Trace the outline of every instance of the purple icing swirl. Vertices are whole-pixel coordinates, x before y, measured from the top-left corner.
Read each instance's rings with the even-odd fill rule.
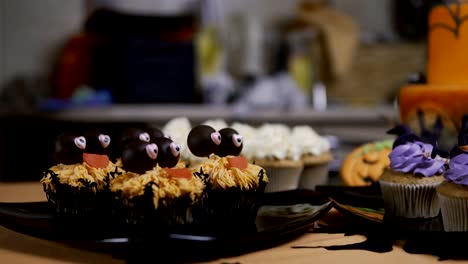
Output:
[[[415,175],[422,175],[428,177],[444,173],[445,169],[445,160],[439,157],[431,158],[430,155],[433,149],[432,145],[417,141],[400,145],[393,149],[389,155],[390,161],[390,166],[392,170],[404,173],[411,173]]]
[[[445,174],[445,178],[449,181],[457,184],[464,185],[468,185],[468,155],[466,154],[460,154],[450,159],[449,166],[449,168]]]

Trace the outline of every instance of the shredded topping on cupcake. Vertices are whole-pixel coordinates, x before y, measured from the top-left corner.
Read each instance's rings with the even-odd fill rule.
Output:
[[[153,203],[156,209],[162,203],[180,197],[188,195],[193,201],[203,193],[204,185],[200,179],[194,176],[190,179],[179,177],[172,177],[162,168],[158,166],[151,170],[142,175],[129,172],[122,175],[111,182],[110,190],[113,192],[120,193],[121,198],[129,200],[135,197],[142,196],[145,194],[145,189],[150,184],[153,192]]]
[[[96,183],[96,189],[100,190],[104,189],[107,185],[108,179],[108,175],[110,175],[117,170],[123,172],[123,170],[117,168],[115,164],[109,163],[108,167],[102,168],[97,168],[89,166],[87,163],[83,162],[83,163],[71,165],[59,164],[54,166],[49,169],[56,174],[61,184],[65,184],[74,187],[86,187],[86,183]],[[41,180],[41,183],[49,185],[50,188],[54,189],[52,182],[52,178],[50,174],[46,174]]]
[[[258,175],[263,168],[259,166],[249,163],[246,168],[242,170],[236,167],[231,166],[228,159],[231,157],[229,156],[221,158],[215,155],[211,155],[209,159],[193,170],[196,172],[202,171],[208,174],[208,180],[212,187],[216,189],[227,189],[231,187],[237,187],[243,190],[251,190],[257,188],[260,184]],[[265,174],[263,180],[268,183],[268,179]]]

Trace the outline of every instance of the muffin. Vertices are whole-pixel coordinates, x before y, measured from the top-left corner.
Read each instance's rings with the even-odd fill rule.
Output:
[[[446,170],[447,160],[438,156],[431,157],[433,146],[422,142],[417,139],[411,139],[405,135],[406,140],[396,140],[389,155],[390,163],[390,167],[385,170],[379,181],[384,201],[385,213],[385,217],[424,218],[432,218],[438,216],[440,209],[436,193],[436,188],[444,179],[443,174]],[[403,135],[398,138],[403,138]]]
[[[232,232],[243,231],[255,228],[255,220],[261,196],[265,189],[268,179],[266,172],[262,167],[249,163],[246,158],[242,156],[238,156],[242,148],[242,138],[233,128],[226,128],[216,131],[212,128],[208,126],[197,126],[192,129],[188,139],[190,149],[194,155],[202,156],[209,155],[208,159],[204,161],[198,166],[193,168],[193,172],[204,182],[205,186],[204,197],[194,213],[194,218],[200,227],[204,228],[217,232]],[[210,142],[213,138],[217,139],[218,133],[221,137],[221,141],[217,144],[214,142]],[[194,144],[195,141],[200,144]],[[210,151],[214,153],[207,153]]]
[[[110,136],[103,134],[94,132],[90,132],[83,135],[78,135],[65,133],[58,136],[55,143],[55,149],[54,158],[57,164],[49,168],[44,174],[41,180],[47,199],[57,216],[101,216],[111,213],[110,205],[111,197],[109,190],[109,184],[112,179],[123,173],[123,170],[110,161],[106,153],[110,143]]]
[[[282,124],[274,124],[266,123],[257,128],[256,136],[257,138],[257,143],[253,162],[266,170],[269,178],[269,183],[266,188],[265,192],[276,192],[281,191],[294,190],[298,188],[301,174],[305,165],[297,151],[292,151],[290,137],[290,128]]]
[[[200,179],[193,176],[192,172],[188,168],[163,167],[158,164],[163,160],[168,160],[163,156],[173,156],[177,158],[167,164],[177,164],[178,155],[174,156],[170,147],[166,148],[151,142],[136,141],[127,145],[122,154],[122,165],[126,172],[110,182],[110,190],[114,195],[116,207],[120,216],[135,232],[164,232],[181,225],[192,223],[192,207],[203,193],[204,185]]]
[[[300,178],[299,188],[314,190],[316,185],[322,185],[328,183],[329,163],[334,159],[330,151],[330,144],[327,139],[318,135],[310,126],[302,125],[293,127],[290,136],[291,146],[297,154],[294,154],[301,159],[304,165]]]
[[[450,150],[450,156],[449,169],[444,173],[445,181],[437,187],[437,193],[440,203],[442,217],[444,230],[448,232],[464,232],[468,231],[468,221],[467,217],[468,207],[468,137],[466,133],[468,129],[468,116],[464,116],[462,120],[462,125],[460,131],[459,131],[458,144]]]

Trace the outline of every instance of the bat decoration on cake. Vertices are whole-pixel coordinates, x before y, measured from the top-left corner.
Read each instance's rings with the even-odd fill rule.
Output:
[[[215,152],[217,148],[221,143],[222,139],[220,133],[210,126],[206,125],[199,125],[194,127],[193,127],[189,133],[187,140],[187,145],[192,154],[199,157],[207,157]]]
[[[397,137],[394,142],[392,148],[393,149],[397,147],[398,146],[405,144],[409,142],[422,141],[420,137],[415,134],[411,129],[411,128],[406,125],[402,124],[399,124],[387,131],[387,135],[388,134],[396,135]]]
[[[231,128],[224,128],[220,130],[219,131],[219,132],[221,136],[221,142],[216,149],[214,153],[219,156],[222,157],[229,156],[227,155],[235,156],[239,155],[241,153],[243,146],[243,140],[241,135],[235,130]]]
[[[438,155],[441,157],[446,158],[449,156],[449,153],[439,148],[438,142],[440,138],[443,128],[443,124],[439,115],[436,120],[431,130],[427,130],[424,120],[424,112],[419,108],[417,112],[419,125],[421,132],[421,141],[425,143],[430,144],[434,147],[431,153],[432,159]]]
[[[458,141],[457,145],[453,147],[450,151],[450,158],[452,158],[461,154],[467,154],[468,152],[468,115],[465,115],[462,117],[462,121],[460,129],[458,133]]]
[[[89,132],[82,136],[74,134],[63,133],[57,137],[55,144],[55,149],[54,158],[56,162],[68,165],[86,162],[90,167],[103,168],[109,164],[108,150],[111,140],[110,136],[97,132]]]
[[[157,138],[152,138],[150,142],[156,144],[158,148],[159,152],[158,151],[157,163],[158,163],[160,167],[166,168],[170,168],[175,166],[178,162],[180,155],[180,145],[172,141],[171,139],[163,137],[155,137]]]
[[[456,39],[460,34],[460,29],[462,25],[468,18],[467,14],[462,14],[461,9],[462,1],[456,0],[458,1],[444,1],[438,0],[440,1],[435,1],[434,6],[439,5],[443,6],[447,10],[446,16],[450,17],[450,21],[445,21],[442,17],[440,22],[436,22],[429,25],[429,29],[430,31],[434,30],[438,28],[447,30],[453,33]],[[453,9],[452,7],[453,4]]]
[[[137,140],[128,143],[123,149],[121,159],[122,163],[122,167],[124,170],[140,174],[142,174],[156,166],[159,152],[158,147],[155,143],[146,142]]]

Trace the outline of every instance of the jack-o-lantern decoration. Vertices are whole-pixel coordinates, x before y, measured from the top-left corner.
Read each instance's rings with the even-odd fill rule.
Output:
[[[390,160],[388,156],[392,149],[393,140],[383,140],[364,144],[359,146],[349,153],[347,155],[343,161],[340,171],[340,177],[345,186],[367,186],[377,181],[381,176],[386,168],[388,168],[390,164]]]

